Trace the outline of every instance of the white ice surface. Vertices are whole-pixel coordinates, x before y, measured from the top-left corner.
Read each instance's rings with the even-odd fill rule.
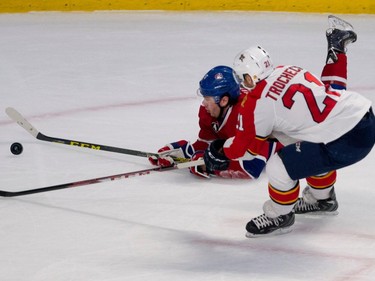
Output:
[[[319,75],[325,61],[327,14],[251,13],[222,12],[210,13],[139,12],[97,12],[93,13],[37,13],[0,15],[0,189],[12,191],[36,188],[148,168],[150,163],[145,158],[47,143],[35,139],[6,116],[5,108],[12,105],[45,135],[141,150],[154,151],[168,142],[183,139],[195,140],[197,133],[197,111],[201,100],[195,94],[198,83],[206,71],[218,64],[230,65],[238,51],[256,43],[263,45],[273,56],[275,64],[296,64],[307,68]],[[336,186],[340,214],[335,217],[297,217],[294,231],[288,235],[257,239],[245,239],[245,224],[253,217],[262,213],[262,204],[268,198],[266,174],[257,181],[212,179],[202,180],[191,176],[186,170],[172,171],[20,197],[0,199],[0,281],[42,281],[196,280],[288,280],[371,281],[375,274],[375,202],[374,179],[375,161],[373,152],[358,164],[340,171]],[[349,47],[349,88],[360,92],[374,102],[375,17],[368,15],[345,15],[358,32],[358,41]],[[8,149],[15,140],[23,144],[24,152],[18,156],[12,155]]]

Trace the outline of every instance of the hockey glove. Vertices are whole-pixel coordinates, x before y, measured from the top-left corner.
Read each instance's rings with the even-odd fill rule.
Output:
[[[149,162],[153,165],[164,167],[174,166],[175,161],[180,162],[184,159],[190,159],[194,152],[194,148],[188,141],[184,140],[179,140],[181,141],[174,142],[166,145],[158,150],[159,157],[157,156],[149,156]]]
[[[222,139],[218,139],[213,141],[205,152],[203,157],[208,173],[214,173],[214,171],[218,170],[220,171],[227,170],[229,166],[230,162],[230,161],[224,154],[222,150],[223,150],[223,146],[226,140]]]
[[[194,166],[189,168],[191,173],[199,177],[206,178],[210,178],[209,172],[208,174],[206,171],[206,167],[203,165],[199,166]],[[198,151],[197,151],[192,155],[191,160],[192,161],[198,160],[203,158],[204,154],[204,151],[202,150]]]

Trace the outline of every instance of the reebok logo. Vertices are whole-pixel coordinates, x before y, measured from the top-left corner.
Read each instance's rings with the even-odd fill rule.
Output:
[[[302,143],[298,142],[295,144],[296,150],[296,152],[301,152],[301,144]]]

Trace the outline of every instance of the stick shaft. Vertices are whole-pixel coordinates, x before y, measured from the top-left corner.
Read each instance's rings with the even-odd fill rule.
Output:
[[[0,197],[14,197],[33,194],[45,192],[76,187],[94,184],[104,182],[130,178],[131,177],[147,175],[153,172],[159,172],[172,170],[177,169],[181,169],[191,167],[197,165],[202,165],[203,160],[193,161],[179,164],[169,167],[157,167],[141,170],[129,172],[113,175],[95,178],[67,183],[55,185],[39,188],[17,191],[8,191],[0,190]]]

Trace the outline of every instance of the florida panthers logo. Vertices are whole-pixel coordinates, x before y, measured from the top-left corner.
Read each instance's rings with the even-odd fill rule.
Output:
[[[295,143],[296,151],[297,152],[302,152],[301,149],[301,144],[302,143],[299,142]]]

